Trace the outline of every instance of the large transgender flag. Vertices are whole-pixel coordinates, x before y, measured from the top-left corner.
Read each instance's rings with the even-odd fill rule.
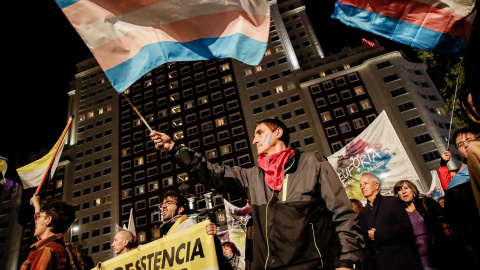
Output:
[[[335,8],[332,16],[348,26],[355,27],[412,47],[458,57],[464,55],[472,23],[475,15],[474,6],[476,0],[403,0],[338,0],[335,4]]]
[[[67,18],[79,34],[93,54],[116,91],[121,93],[147,72],[164,63],[179,61],[192,61],[230,57],[250,65],[258,65],[266,51],[270,22],[270,9],[268,0],[55,0]]]

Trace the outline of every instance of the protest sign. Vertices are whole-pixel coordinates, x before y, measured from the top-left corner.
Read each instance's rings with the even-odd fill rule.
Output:
[[[218,265],[213,236],[206,234],[205,228],[208,221],[204,221],[179,232],[170,235],[143,245],[139,249],[135,249],[102,263],[101,270],[155,270],[164,269],[187,270],[197,270],[205,269],[212,270],[219,269]]]

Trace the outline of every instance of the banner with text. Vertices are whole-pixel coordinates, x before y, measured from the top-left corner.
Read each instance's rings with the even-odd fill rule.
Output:
[[[382,183],[381,192],[382,195],[393,195],[393,188],[395,183],[400,180],[409,180],[416,184],[421,193],[426,193],[412,164],[386,113],[383,111],[368,127],[353,140],[339,151],[328,157],[329,161],[335,169],[349,197],[364,201],[365,200],[359,186],[361,175],[365,172],[369,172],[374,174],[379,177]]]
[[[206,223],[211,221],[205,221],[181,231],[140,246],[140,250],[135,249],[102,263],[101,270],[137,270],[160,269],[182,269],[194,270],[198,269],[219,270],[218,265],[213,237],[212,235],[207,235],[205,231]]]

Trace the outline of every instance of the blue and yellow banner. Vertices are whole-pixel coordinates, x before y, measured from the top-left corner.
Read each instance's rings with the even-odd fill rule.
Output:
[[[139,249],[135,249],[102,263],[101,270],[141,270],[178,269],[199,270],[203,269],[214,270],[219,270],[215,248],[214,240],[212,235],[207,235],[205,228],[208,221],[205,221],[181,231],[151,242],[145,245],[141,245]]]

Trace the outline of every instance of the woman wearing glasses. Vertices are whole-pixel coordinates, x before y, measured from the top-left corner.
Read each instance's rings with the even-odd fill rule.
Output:
[[[447,151],[442,154],[442,158],[438,172],[442,187],[445,191],[445,198],[444,209],[446,217],[448,218],[455,237],[459,242],[459,246],[456,250],[459,256],[456,261],[466,264],[458,268],[480,269],[480,231],[477,229],[480,228],[480,217],[474,197],[467,164],[468,148],[470,144],[476,137],[477,133],[471,128],[467,127],[459,129],[454,132],[452,137],[460,153],[464,159],[462,164],[457,173],[452,177],[446,164],[450,159],[450,153]]]

